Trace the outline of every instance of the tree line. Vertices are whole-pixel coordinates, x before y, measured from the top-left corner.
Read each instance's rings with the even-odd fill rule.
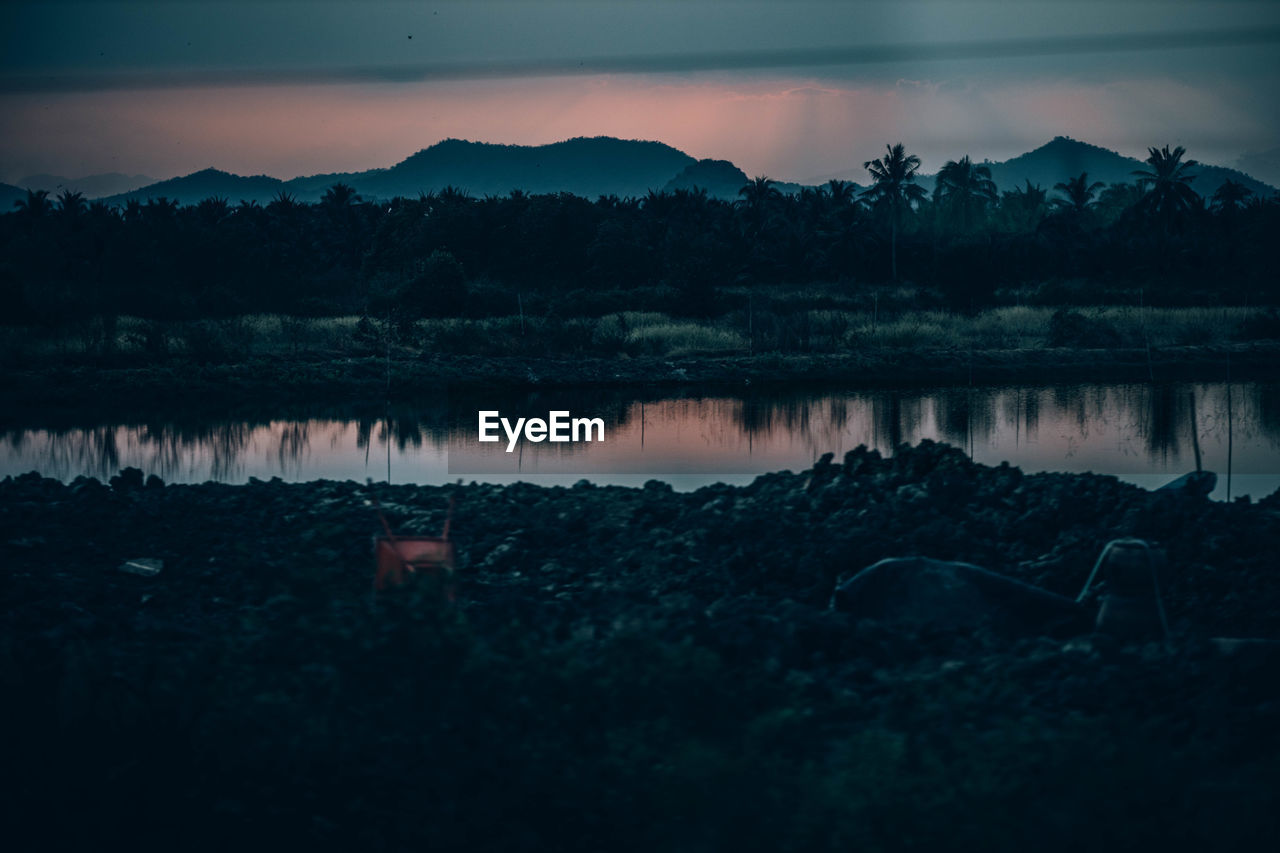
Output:
[[[1028,286],[1105,303],[1139,291],[1153,304],[1274,304],[1280,301],[1268,240],[1280,232],[1280,204],[1229,180],[1207,199],[1196,192],[1183,148],[1150,148],[1147,166],[1131,182],[1103,185],[1083,173],[1048,188],[1029,184],[999,193],[988,168],[965,158],[944,164],[930,193],[917,181],[921,161],[898,143],[866,166],[868,187],[838,180],[788,196],[766,177],[752,179],[732,202],[696,189],[592,200],[565,193],[472,197],[455,188],[389,201],[365,201],[349,186],[335,183],[317,204],[303,204],[284,193],[268,204],[212,198],[187,207],[163,198],[113,207],[67,190],[53,200],[43,191],[31,192],[0,218],[0,294],[8,323],[60,324],[84,317],[124,314],[175,320],[256,312],[320,315],[392,312],[413,317],[509,315],[527,300],[551,310],[589,315],[641,307],[687,314],[711,312],[723,288],[834,283],[853,289],[906,282],[957,308],[990,305]]]

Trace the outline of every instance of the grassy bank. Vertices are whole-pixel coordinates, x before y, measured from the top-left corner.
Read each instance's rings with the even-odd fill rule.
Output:
[[[1238,307],[1183,308],[1093,307],[1068,309],[1023,306],[998,308],[971,314],[940,311],[878,311],[811,309],[788,312],[744,310],[705,320],[678,319],[657,312],[622,312],[595,318],[522,317],[401,321],[391,318],[301,318],[284,315],[256,315],[190,322],[161,322],[121,316],[111,325],[98,318],[69,328],[0,327],[0,358],[8,368],[94,363],[127,366],[161,365],[175,360],[222,364],[256,358],[362,357],[385,354],[389,347],[396,357],[467,355],[495,357],[516,356],[680,357],[763,354],[851,354],[926,348],[937,351],[1084,349],[1122,350],[1201,345],[1218,346],[1280,340],[1280,317],[1274,309]]]
[[[483,390],[561,387],[658,388],[672,386],[733,392],[751,388],[811,386],[857,388],[1013,383],[1199,381],[1275,378],[1280,372],[1280,321],[1271,309],[1186,309],[1092,308],[1065,310],[1013,306],[972,315],[931,311],[894,313],[816,310],[786,316],[730,315],[698,323],[661,314],[630,312],[591,319],[520,318],[427,320],[401,324],[356,317],[313,319],[266,315],[166,324],[121,317],[107,343],[98,324],[76,335],[10,328],[2,330],[5,369],[0,372],[0,389],[10,421],[67,410],[124,408],[137,413],[210,406],[222,412],[245,403],[358,405],[437,398],[449,387]]]

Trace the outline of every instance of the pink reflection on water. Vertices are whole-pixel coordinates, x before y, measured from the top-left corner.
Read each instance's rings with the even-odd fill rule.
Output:
[[[1226,384],[1171,386],[1082,386],[1052,389],[949,389],[925,393],[830,394],[785,399],[683,398],[609,405],[605,442],[571,444],[521,443],[517,452],[505,453],[506,442],[479,444],[472,412],[449,429],[411,420],[354,420],[324,419],[215,423],[190,428],[113,425],[67,430],[18,429],[0,435],[0,476],[36,470],[68,482],[81,474],[106,479],[127,465],[157,474],[169,482],[246,482],[249,478],[385,480],[439,484],[456,478],[569,483],[583,477],[602,483],[638,484],[655,477],[691,487],[721,480],[743,482],[762,472],[806,469],[824,452],[841,455],[862,443],[888,454],[894,446],[930,438],[963,448],[978,462],[995,465],[1005,460],[1029,472],[1049,470],[1113,474],[1151,488],[1192,469],[1190,397],[1195,393],[1197,430],[1205,468],[1221,473],[1218,496],[1225,496],[1228,448],[1232,452],[1233,494],[1265,495],[1280,486],[1280,424],[1271,390],[1241,382],[1232,386],[1232,419],[1227,422]],[[573,414],[595,416],[589,396]],[[503,414],[546,417],[545,410]]]

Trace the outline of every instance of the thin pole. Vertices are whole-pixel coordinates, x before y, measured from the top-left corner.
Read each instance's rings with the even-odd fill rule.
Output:
[[[1230,357],[1228,351],[1227,358],[1227,401],[1228,435],[1227,485],[1226,500],[1230,501],[1231,497],[1233,450],[1233,423],[1232,394],[1230,368]]]
[[[1202,471],[1201,454],[1198,439],[1198,427],[1196,415],[1194,389],[1189,394],[1190,402],[1191,434],[1197,474]]]
[[[1147,327],[1145,305],[1144,307],[1143,289],[1139,287],[1139,305],[1140,319],[1144,340],[1149,377],[1149,381],[1154,381],[1154,377],[1151,356],[1149,335]]]

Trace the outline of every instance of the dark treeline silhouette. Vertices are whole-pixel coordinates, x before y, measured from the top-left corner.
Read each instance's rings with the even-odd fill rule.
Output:
[[[787,196],[765,177],[746,184],[732,203],[695,189],[591,200],[565,193],[474,198],[455,189],[389,202],[367,202],[346,184],[335,184],[317,204],[302,204],[284,193],[266,205],[215,198],[184,207],[163,198],[114,208],[67,191],[56,198],[34,191],[0,218],[0,295],[7,323],[58,325],[88,316],[184,319],[258,312],[321,315],[389,312],[412,316],[513,315],[518,304],[586,316],[640,308],[692,315],[713,312],[720,288],[837,283],[852,289],[897,281],[917,285],[937,303],[965,309],[993,304],[1013,293],[1035,292],[1039,300],[1111,302],[1141,297],[1153,304],[1273,304],[1280,300],[1270,241],[1280,232],[1280,204],[1229,180],[1207,199],[1196,193],[1182,149],[1156,148],[1131,183],[1104,185],[1081,173],[1049,188],[1030,185],[999,193],[987,167],[965,157],[943,165],[931,194],[914,182],[919,160],[898,145],[867,165],[869,189],[838,181]]]

